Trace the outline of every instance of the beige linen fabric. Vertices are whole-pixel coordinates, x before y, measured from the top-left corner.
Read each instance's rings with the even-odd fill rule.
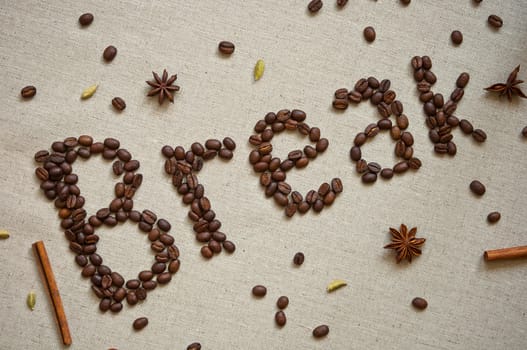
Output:
[[[447,1],[416,0],[406,7],[395,1],[352,0],[341,11],[329,0],[315,17],[306,13],[307,0],[224,1],[0,1],[0,91],[1,227],[10,231],[11,239],[0,241],[0,349],[56,349],[62,347],[30,246],[41,238],[47,245],[72,332],[73,349],[185,349],[190,342],[200,341],[205,349],[527,349],[527,260],[486,263],[481,258],[485,249],[527,244],[526,218],[527,198],[526,140],[519,133],[527,123],[527,101],[516,99],[511,102],[486,94],[482,88],[503,80],[518,63],[523,66],[518,78],[527,79],[527,8],[524,1]],[[140,162],[145,179],[134,200],[136,210],[150,209],[169,221],[181,253],[181,268],[170,283],[149,294],[147,301],[116,314],[101,314],[88,280],[83,279],[60,229],[54,204],[45,199],[34,176],[33,154],[56,140],[88,133],[98,141],[115,136]],[[344,191],[330,208],[289,219],[263,192],[247,159],[251,149],[247,141],[258,118],[283,108],[301,108],[308,114],[307,124],[319,127],[331,146],[305,169],[288,173],[288,182],[303,194],[336,176],[342,178]],[[347,156],[355,134],[379,117],[368,102],[337,114],[331,107],[333,91],[370,75],[390,80],[408,116],[415,141],[415,154],[423,163],[421,170],[364,187]],[[160,149],[164,144],[190,146],[191,142],[230,136],[238,143],[233,160],[207,162],[199,175],[225,232],[237,245],[237,253],[203,261],[185,207],[164,172]],[[448,97],[460,72],[467,71],[472,77],[456,113],[488,133],[488,141],[479,145],[456,129],[453,134],[459,153],[454,157],[438,157],[433,151],[409,63],[412,56],[430,54],[438,80],[433,90]],[[108,265],[130,279],[153,262],[147,238],[128,222],[113,229],[101,229],[98,250]],[[96,158],[74,164],[89,214],[109,204],[116,179],[111,172],[111,164]],[[418,236],[427,238],[422,255],[411,264],[395,264],[394,254],[381,248],[389,242],[388,228],[404,223],[418,227]],[[157,105],[157,100],[145,97],[152,71],[164,70],[177,75],[181,89],[173,104]],[[363,148],[364,158],[393,166],[393,143],[384,132]],[[275,156],[285,157],[288,151],[305,146],[307,140],[285,133],[274,138]],[[275,303],[280,294],[289,296],[288,325],[279,330],[274,324]],[[472,195],[467,186],[475,178],[487,185],[487,193],[480,199]],[[220,40],[235,42],[236,52],[227,59],[216,52]],[[267,67],[262,80],[254,83],[251,72],[257,59],[264,59]],[[333,278],[346,279],[348,286],[329,295],[324,288]],[[319,324],[330,325],[329,337],[314,341],[310,331]],[[29,84],[37,86],[37,94],[31,101],[20,100],[19,89]],[[416,295],[428,299],[429,309],[419,313],[409,305]],[[269,294],[259,301],[249,294],[254,284],[266,284]],[[486,21],[489,14],[501,15],[505,25],[497,31],[489,28]],[[76,19],[88,10],[96,16],[91,26],[80,29]],[[146,315],[151,323],[140,333],[131,329],[134,318]],[[114,62],[104,63],[102,50],[110,44],[119,48]],[[361,30],[370,24],[377,30],[377,41],[367,44]],[[464,43],[457,48],[450,44],[450,33],[456,28],[464,33]],[[100,87],[91,99],[80,101],[81,90],[97,82]],[[110,103],[118,95],[128,103],[125,112],[116,114]],[[294,269],[291,259],[297,250],[306,253],[305,265]],[[36,290],[37,304],[32,312],[24,305],[28,291]],[[486,223],[486,214],[495,210],[502,212],[502,220],[493,226]]]

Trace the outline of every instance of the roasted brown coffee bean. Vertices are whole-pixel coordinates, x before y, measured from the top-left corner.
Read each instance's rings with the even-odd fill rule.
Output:
[[[396,156],[401,157],[403,157],[406,150],[406,143],[401,140],[400,140],[396,143],[394,152]]]
[[[375,39],[376,38],[376,34],[374,28],[370,26],[369,26],[365,28],[364,27],[363,34],[365,39],[369,42],[373,42]]]
[[[305,257],[303,253],[302,252],[298,252],[294,255],[293,259],[293,263],[298,266],[302,265],[304,263]]]
[[[376,123],[370,123],[365,129],[365,131],[364,131],[367,136],[368,137],[372,138],[375,137],[378,133],[379,132],[379,128]]]
[[[90,25],[93,21],[94,17],[91,13],[85,13],[81,15],[78,20],[81,26],[86,26]]]
[[[422,58],[419,56],[414,56],[411,60],[412,69],[417,70],[421,68],[422,68]]]
[[[449,150],[447,144],[441,143],[437,143],[434,147],[434,151],[439,154],[444,154],[449,153]]]
[[[362,132],[360,133],[359,133],[355,136],[354,143],[355,146],[358,147],[363,146],[367,139],[367,137],[366,133]]]
[[[136,330],[141,330],[147,326],[148,324],[148,318],[144,317],[139,317],[141,318],[137,318],[133,323],[133,328]]]
[[[201,254],[204,258],[208,259],[212,258],[213,254],[212,250],[207,246],[205,245],[206,246],[202,246],[201,251],[200,249]]]
[[[172,277],[171,273],[169,272],[164,272],[160,274],[159,274],[156,279],[159,284],[166,284],[170,282]]]
[[[486,133],[483,130],[479,129],[475,129],[472,134],[472,136],[475,141],[480,142],[480,143],[485,141],[487,137]]]
[[[391,129],[392,125],[392,121],[390,119],[384,118],[377,122],[377,124],[380,130],[387,130]]]
[[[285,313],[282,311],[277,311],[275,315],[275,324],[276,322],[277,326],[282,327],[286,324],[287,319]]]
[[[267,291],[266,287],[262,285],[257,285],[252,288],[252,294],[257,297],[262,297],[266,295]]]
[[[407,161],[402,161],[394,165],[393,169],[394,173],[399,174],[404,172],[408,170],[409,169],[409,165]]]
[[[380,175],[382,178],[387,179],[391,179],[393,176],[393,170],[389,168],[385,168],[381,170]]]
[[[408,160],[408,164],[410,168],[416,170],[420,168],[422,164],[421,161],[417,158],[411,158]]]
[[[460,121],[459,120],[456,116],[449,116],[446,121],[448,125],[454,127],[458,126]]]
[[[434,143],[436,143],[440,142],[440,139],[441,137],[436,129],[433,129],[429,131],[429,136],[430,140]]]
[[[226,41],[221,41],[218,46],[219,51],[223,54],[227,55],[231,55],[234,52],[235,48],[234,44],[232,42]]]
[[[144,282],[147,281],[151,280],[153,277],[153,272],[148,270],[147,270],[140,272],[138,276],[139,280]]]
[[[425,70],[422,68],[419,69],[414,71],[414,79],[418,82],[419,82],[423,81],[424,77]]]
[[[104,298],[103,298],[99,304],[99,307],[100,311],[105,312],[109,310],[111,306],[111,298],[106,297]]]
[[[399,140],[401,136],[401,129],[397,126],[393,126],[390,131],[390,134],[393,140]]]
[[[427,116],[432,116],[436,115],[436,108],[433,102],[426,102],[423,106],[424,111]]]
[[[364,159],[360,159],[356,164],[356,170],[360,175],[368,170],[367,163]]]
[[[451,34],[451,39],[454,45],[459,45],[461,44],[463,40],[463,36],[461,32],[458,30],[454,30]]]
[[[288,202],[288,198],[287,196],[280,192],[275,192],[273,196],[275,202],[281,206],[287,206]]]
[[[361,176],[361,179],[363,183],[372,183],[376,181],[377,179],[377,174],[372,172],[367,172]]]
[[[362,94],[363,93],[364,93],[369,86],[367,79],[363,78],[361,78],[356,82],[354,87],[355,91],[356,91]]]
[[[499,28],[503,26],[503,21],[499,16],[495,15],[491,15],[488,17],[488,21],[489,25],[495,28]]]
[[[305,201],[302,201],[302,202],[298,204],[298,208],[297,209],[299,213],[303,214],[307,212],[310,209],[311,205]]]
[[[477,180],[473,180],[470,184],[470,190],[475,194],[479,196],[481,196],[486,192],[486,188],[485,187],[481,182]]]
[[[316,127],[314,127],[310,129],[309,133],[309,137],[310,141],[314,142],[318,142],[320,139],[320,129]]]
[[[317,141],[316,146],[316,151],[320,153],[324,152],[327,148],[329,144],[329,141],[325,138],[321,138]]]
[[[342,7],[346,5],[348,1],[349,0],[337,0],[337,5],[338,7]]]
[[[195,342],[191,344],[187,347],[187,350],[201,350],[201,344],[197,342]]]
[[[357,103],[361,102],[362,98],[362,94],[357,91],[350,91],[348,94],[348,101],[353,103]]]
[[[384,98],[384,94],[381,92],[378,91],[374,93],[370,99],[370,101],[373,105],[377,105],[382,102]]]
[[[431,91],[426,92],[422,93],[421,93],[419,97],[420,101],[425,103],[431,101],[433,99],[434,95],[435,94]]]
[[[414,142],[414,140],[412,134],[408,132],[403,132],[401,135],[401,141],[403,141],[406,145],[407,146],[412,146]]]
[[[236,247],[234,243],[230,241],[226,240],[227,241],[222,242],[223,249],[229,253],[233,253],[235,251]]]
[[[103,53],[103,57],[106,62],[111,62],[115,57],[117,53],[117,50],[115,46],[109,45],[111,46],[106,47],[106,48]]]
[[[28,99],[34,97],[36,93],[36,88],[33,86],[25,86],[25,87],[21,89],[21,96],[26,99]]]
[[[157,286],[157,282],[152,280],[150,280],[142,283],[142,287],[146,290],[152,290],[156,288]]]
[[[374,162],[370,162],[369,164],[368,162],[368,168],[369,172],[377,174],[378,173],[381,171],[381,167],[378,163]]]
[[[309,12],[314,13],[318,12],[321,8],[322,8],[323,4],[322,0],[311,0],[308,5],[308,8]]]
[[[522,129],[522,133],[521,131],[523,137],[526,138],[527,138],[527,126],[526,126]]]
[[[465,88],[465,87],[468,83],[470,79],[470,77],[468,73],[464,72],[460,74],[456,81],[456,86],[459,88]]]
[[[232,151],[235,149],[236,145],[233,139],[229,137],[225,137],[223,140],[223,143],[226,149]]]
[[[377,105],[377,109],[379,113],[383,118],[387,118],[391,115],[392,111],[389,105],[384,102],[382,102]]]
[[[331,190],[337,194],[342,192],[343,190],[343,186],[342,182],[340,178],[333,178],[331,181]]]
[[[489,213],[487,217],[487,221],[490,223],[495,223],[500,220],[501,216],[502,215],[498,212],[497,211]]]
[[[288,305],[289,304],[289,300],[287,296],[283,296],[279,297],[276,303],[277,307],[281,310],[285,309]]]
[[[334,96],[337,99],[347,99],[349,91],[345,88],[340,88],[335,91]]]
[[[335,98],[332,104],[334,108],[340,110],[344,110],[348,108],[349,103],[347,99],[341,99]]]
[[[421,93],[425,93],[430,92],[430,84],[427,82],[422,81],[417,83],[417,90]]]
[[[435,75],[432,71],[428,70],[424,72],[424,78],[428,83],[433,84],[437,81],[437,79]]]
[[[433,102],[436,108],[441,108],[444,104],[444,100],[443,95],[438,93],[439,94],[434,94],[433,98]]]
[[[464,94],[464,89],[460,88],[456,88],[452,93],[450,97],[451,100],[456,103],[460,101]]]
[[[418,297],[417,297],[412,300],[412,305],[416,308],[420,310],[422,310],[426,309],[428,304],[426,300],[422,298]]]
[[[392,90],[387,90],[389,91],[384,92],[383,98],[383,102],[384,102],[389,105],[394,101],[396,97],[396,93]]]
[[[129,305],[133,305],[137,304],[138,300],[138,299],[135,292],[133,291],[128,291],[126,297],[127,302]]]
[[[403,111],[403,106],[401,102],[397,100],[395,101],[393,101],[390,106],[392,113],[396,116],[401,116],[401,115]]]
[[[459,125],[462,131],[466,134],[473,134],[471,133],[475,130],[474,129],[472,125],[468,120],[462,119],[461,121],[460,119]]]
[[[432,61],[430,57],[428,56],[422,56],[422,65],[423,69],[428,70],[430,70],[432,67]]]
[[[84,277],[90,277],[94,275],[96,271],[96,267],[93,265],[92,264],[88,264],[82,269],[81,274]]]
[[[319,326],[318,326],[314,329],[313,329],[312,333],[315,338],[319,338],[327,336],[329,332],[329,327],[326,325],[321,325]]]

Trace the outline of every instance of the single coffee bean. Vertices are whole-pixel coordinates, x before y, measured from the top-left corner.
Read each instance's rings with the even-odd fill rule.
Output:
[[[111,306],[111,298],[107,297],[102,299],[99,305],[99,309],[103,312],[105,312],[109,310]]]
[[[491,15],[488,17],[488,21],[489,25],[495,28],[499,28],[502,27],[503,23],[503,21],[499,16],[495,15]]]
[[[376,38],[376,34],[374,28],[370,26],[369,26],[365,28],[364,27],[363,34],[365,39],[369,42],[373,42],[375,39]]]
[[[195,342],[191,344],[187,347],[187,350],[201,350],[201,344],[197,342]]]
[[[348,89],[344,88],[340,88],[335,91],[334,96],[337,99],[347,99],[348,95]]]
[[[86,26],[90,25],[93,21],[94,17],[93,14],[89,13],[85,13],[81,15],[78,20],[81,26]]]
[[[266,287],[262,285],[257,285],[252,288],[252,294],[257,297],[263,297],[266,295],[267,291]]]
[[[234,52],[235,48],[234,44],[232,42],[226,41],[221,41],[218,46],[219,51],[223,54],[227,55],[231,55]]]
[[[425,70],[430,70],[432,67],[432,61],[430,57],[425,55],[425,56],[420,57],[422,58],[422,68]]]
[[[486,133],[483,130],[479,129],[475,129],[472,134],[473,139],[480,143],[485,141],[487,137]]]
[[[361,176],[361,179],[363,183],[368,183],[366,184],[373,183],[377,180],[377,173],[371,172],[367,172]]]
[[[411,60],[412,69],[417,70],[421,68],[422,68],[422,58],[419,56],[414,56]]]
[[[407,161],[402,161],[394,165],[393,169],[394,173],[399,174],[404,172],[408,170],[409,169],[409,165]]]
[[[437,78],[433,72],[429,70],[428,70],[424,72],[424,78],[428,83],[433,84],[437,81]]]
[[[276,322],[277,326],[282,327],[286,324],[287,320],[285,313],[282,311],[277,311],[275,315],[275,324]]]
[[[235,251],[236,247],[234,243],[230,241],[226,240],[222,243],[223,249],[229,253],[233,253]]]
[[[107,47],[106,48],[103,53],[103,59],[107,62],[111,62],[115,57],[117,53],[117,50],[115,46],[111,45]]]
[[[500,220],[501,216],[502,215],[498,212],[497,211],[489,213],[487,217],[487,221],[490,223],[495,223]]]
[[[382,168],[381,167],[378,163],[374,162],[370,162],[369,164],[368,162],[368,170],[371,172],[376,174],[380,172]]]
[[[456,86],[459,88],[465,88],[468,83],[470,79],[470,77],[468,73],[464,72],[460,74],[456,81]]]
[[[522,136],[525,138],[527,138],[527,126],[525,126],[522,130]]]
[[[36,88],[33,86],[25,86],[21,91],[21,96],[26,99],[32,98],[36,93]]]
[[[124,100],[123,99],[119,97],[114,97],[111,102],[113,106],[116,110],[121,111],[125,109],[126,108],[126,104]]]
[[[382,178],[387,179],[391,179],[393,177],[394,173],[392,169],[389,168],[385,168],[381,170],[380,175]]]
[[[289,302],[289,300],[287,296],[283,296],[279,297],[276,304],[278,308],[282,310],[286,308],[288,306]]]
[[[305,257],[303,253],[302,252],[298,252],[294,255],[293,259],[293,263],[298,266],[302,265],[304,263]]]
[[[462,131],[466,134],[473,134],[471,133],[475,130],[474,129],[472,125],[468,120],[462,119],[461,121],[460,119],[459,125]]]
[[[144,317],[139,317],[141,318],[137,318],[133,323],[133,328],[136,330],[141,330],[147,326],[148,324],[148,318]]]
[[[342,98],[343,99],[336,98],[332,103],[333,108],[340,110],[344,110],[348,108],[349,103],[347,97],[346,99]]]
[[[343,186],[342,182],[340,178],[333,178],[331,181],[331,189],[337,194],[342,192],[343,190]]]
[[[412,300],[412,305],[416,308],[420,310],[422,310],[426,309],[428,305],[427,301],[423,298],[419,297],[417,297]]]
[[[473,193],[479,196],[481,196],[486,192],[486,188],[485,187],[481,182],[477,180],[473,180],[470,184],[470,188]]]
[[[312,333],[315,338],[319,338],[327,336],[329,332],[329,327],[326,325],[321,325],[319,326],[318,326],[314,329],[313,329]]]
[[[461,44],[463,40],[463,36],[461,32],[458,30],[454,30],[451,34],[451,38],[452,42],[456,45],[460,45]]]
[[[213,254],[213,252],[206,244],[204,247],[203,245],[200,251],[202,256],[206,259],[208,259],[212,258]]]
[[[460,88],[456,88],[452,93],[450,97],[450,98],[452,101],[457,103],[458,102],[461,100],[464,94],[464,89]]]
[[[308,5],[308,9],[311,13],[315,13],[319,11],[322,8],[323,4],[322,0],[311,0]]]

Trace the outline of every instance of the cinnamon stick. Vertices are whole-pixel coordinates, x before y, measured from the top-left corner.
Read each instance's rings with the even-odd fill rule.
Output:
[[[66,317],[59,292],[51,266],[43,241],[36,241],[32,246],[42,272],[43,281],[50,296],[53,306],[54,312],[56,317],[63,342],[66,345],[71,345],[72,341]]]
[[[518,246],[516,247],[512,247],[500,249],[492,250],[488,250],[484,252],[484,259],[487,261],[499,260],[503,259],[507,259],[527,257],[527,246]]]

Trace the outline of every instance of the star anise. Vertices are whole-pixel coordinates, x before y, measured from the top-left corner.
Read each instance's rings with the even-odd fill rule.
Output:
[[[527,98],[527,97],[521,90],[517,85],[523,83],[523,80],[517,80],[517,75],[520,69],[520,65],[518,65],[510,74],[508,78],[506,83],[496,83],[484,89],[488,91],[500,93],[500,96],[506,95],[510,102],[513,95],[517,95],[523,98]]]
[[[417,256],[421,255],[421,251],[420,246],[424,244],[426,239],[424,238],[416,238],[415,235],[417,231],[417,228],[412,228],[409,232],[406,225],[402,224],[400,225],[400,232],[393,228],[390,228],[390,232],[392,236],[392,243],[388,244],[383,248],[389,249],[393,249],[397,252],[396,260],[398,264],[402,260],[407,259],[411,263],[413,256]]]
[[[166,69],[163,72],[161,79],[158,74],[154,72],[152,72],[155,80],[151,81],[147,81],[145,82],[153,88],[148,92],[147,96],[151,96],[158,95],[159,104],[162,104],[165,98],[168,98],[173,104],[174,100],[173,93],[179,91],[180,87],[172,84],[177,80],[177,75],[172,75],[169,79]]]

